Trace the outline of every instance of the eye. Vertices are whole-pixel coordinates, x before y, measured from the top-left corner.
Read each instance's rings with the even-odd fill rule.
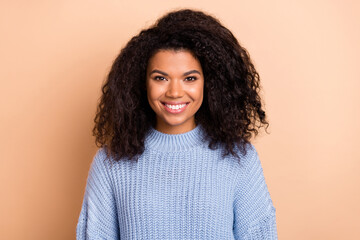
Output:
[[[155,76],[154,79],[159,81],[163,81],[167,79],[166,78],[162,76]]]
[[[193,81],[197,80],[197,77],[193,76],[190,76],[186,78],[185,81]]]

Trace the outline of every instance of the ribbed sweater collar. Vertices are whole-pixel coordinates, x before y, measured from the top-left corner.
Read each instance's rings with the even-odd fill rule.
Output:
[[[187,132],[179,134],[166,134],[159,131],[151,127],[148,132],[145,142],[145,146],[151,149],[154,149],[159,151],[168,152],[179,151],[183,151],[187,150],[204,143],[205,130],[203,128],[199,123],[195,128]]]

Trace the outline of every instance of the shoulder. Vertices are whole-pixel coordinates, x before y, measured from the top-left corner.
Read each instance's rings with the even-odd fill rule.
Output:
[[[107,153],[107,150],[103,147],[104,148],[99,148],[96,152],[93,158],[93,160],[91,164],[91,170],[94,171],[104,172],[108,171],[109,168],[111,164],[112,160],[111,156]]]
[[[102,148],[99,148],[96,152],[93,158],[93,160],[92,164],[104,164],[107,160],[108,162],[108,155],[106,150],[103,146]]]
[[[239,176],[239,178],[243,180],[250,175],[255,172],[260,172],[257,170],[262,170],[261,162],[259,158],[258,152],[255,147],[252,143],[247,143],[244,147],[244,149],[240,149],[239,147],[235,147],[234,149],[235,153],[239,156],[239,158],[232,156],[231,157],[233,163],[235,168],[238,170],[236,171]]]
[[[258,152],[253,144],[250,143],[246,145],[246,153],[243,158],[244,159],[244,163],[246,166],[250,165],[257,164],[259,163],[259,159]]]
[[[246,143],[243,147],[235,146],[234,148],[234,152],[240,157],[238,158],[232,156],[232,158],[237,159],[238,162],[240,162],[240,166],[243,167],[245,167],[252,164],[253,163],[258,159],[258,153],[255,147],[252,143]]]

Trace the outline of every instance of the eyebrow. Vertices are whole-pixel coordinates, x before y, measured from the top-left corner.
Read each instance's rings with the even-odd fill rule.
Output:
[[[152,71],[151,70],[150,75],[154,73],[158,73],[163,75],[165,76],[169,76],[168,74],[162,71],[156,69]],[[193,73],[197,73],[197,74],[201,75],[199,71],[195,70],[191,70],[189,71],[184,73],[183,76],[186,76]]]

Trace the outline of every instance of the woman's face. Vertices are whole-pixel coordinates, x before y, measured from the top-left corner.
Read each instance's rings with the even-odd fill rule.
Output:
[[[147,70],[146,79],[147,95],[148,101],[151,107],[156,114],[156,129],[164,133],[171,134],[177,134],[186,132],[191,130],[196,127],[195,120],[195,114],[201,106],[203,99],[204,79],[201,65],[199,61],[195,59],[191,52],[187,50],[160,50],[149,59]]]

